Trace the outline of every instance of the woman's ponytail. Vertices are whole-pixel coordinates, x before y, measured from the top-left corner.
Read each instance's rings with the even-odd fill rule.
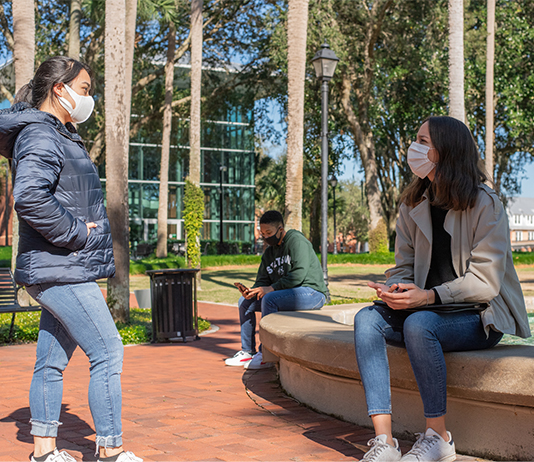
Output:
[[[16,94],[14,100],[14,104],[20,103],[21,102],[25,102],[31,105],[33,105],[33,79],[27,84],[22,86]]]

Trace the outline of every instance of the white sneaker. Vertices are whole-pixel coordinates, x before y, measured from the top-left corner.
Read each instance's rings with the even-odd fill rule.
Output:
[[[382,435],[378,435],[374,438],[368,441],[367,445],[372,448],[364,455],[360,462],[395,462],[401,460],[401,453],[397,439],[393,438],[396,447],[387,444],[387,435],[383,434]]]
[[[66,452],[64,451],[59,452],[57,448],[55,449],[54,449],[53,453],[49,454],[45,460],[45,462],[77,462],[76,459]],[[31,458],[31,462],[36,462],[36,461],[33,455]]]
[[[116,462],[143,462],[143,459],[140,458],[135,456],[132,452],[128,451],[123,451],[125,452],[120,453],[118,457]],[[99,459],[98,462],[101,462],[101,459]]]
[[[411,450],[402,457],[401,461],[406,462],[418,462],[422,461],[429,462],[453,462],[456,458],[455,446],[450,432],[446,432],[449,438],[449,442],[447,442],[437,433],[433,429],[428,428],[425,433],[420,433],[418,439],[413,446]]]
[[[244,366],[250,362],[252,360],[253,356],[249,353],[245,351],[241,350],[242,351],[237,352],[234,356],[225,360],[225,364],[228,366]]]
[[[272,367],[273,365],[274,364],[270,363],[263,362],[263,358],[262,353],[260,350],[252,359],[252,360],[245,365],[245,369],[253,370],[257,370]]]

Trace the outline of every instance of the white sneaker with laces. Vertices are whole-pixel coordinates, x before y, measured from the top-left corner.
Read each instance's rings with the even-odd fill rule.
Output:
[[[447,442],[436,432],[432,428],[428,428],[425,433],[420,433],[418,439],[413,446],[411,450],[402,457],[401,462],[419,462],[423,461],[428,462],[453,462],[456,458],[455,446],[450,432],[446,432],[449,437],[449,442]]]
[[[381,434],[368,441],[367,445],[372,448],[364,455],[360,462],[395,462],[401,460],[401,453],[397,439],[393,438],[395,445],[395,447],[387,443],[387,434]]]
[[[253,370],[257,370],[272,367],[273,365],[274,364],[270,363],[263,362],[263,358],[262,353],[260,350],[252,359],[252,360],[245,365],[245,369]]]
[[[241,351],[237,352],[234,356],[225,360],[225,364],[228,366],[244,366],[250,362],[254,356],[249,353],[245,351],[241,350]]]
[[[49,454],[45,460],[45,462],[77,462],[76,459],[66,452],[64,451],[59,452],[57,448],[55,449],[54,449],[53,453]],[[31,462],[36,462],[36,461],[33,455],[31,458]]]
[[[131,451],[125,451],[121,453],[120,453],[118,457],[116,462],[143,462],[143,459],[140,458],[135,456]],[[101,462],[100,458],[98,462]]]

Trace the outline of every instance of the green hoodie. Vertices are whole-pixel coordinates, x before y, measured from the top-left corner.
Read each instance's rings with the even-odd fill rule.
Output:
[[[264,252],[257,275],[256,281],[253,287],[272,286],[274,290],[288,289],[302,286],[311,288],[322,293],[326,296],[328,291],[324,281],[321,265],[310,242],[301,232],[292,229],[287,231],[280,245],[276,246],[269,246]]]

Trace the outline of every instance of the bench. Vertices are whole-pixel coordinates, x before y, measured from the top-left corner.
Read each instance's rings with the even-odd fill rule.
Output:
[[[10,268],[0,268],[0,313],[13,313],[8,340],[11,344],[16,313],[25,312],[40,311],[41,307],[39,305],[29,306],[21,306],[18,301],[18,292],[22,286],[17,286]]]
[[[534,460],[534,345],[499,345],[487,350],[446,353],[448,406],[447,425],[453,434],[458,452],[495,460]],[[282,386],[294,398],[314,409],[363,426],[373,427],[367,412],[364,392],[356,362],[352,321],[356,311],[367,304],[355,306],[327,307],[316,311],[280,312],[263,317],[260,323],[260,337],[263,347],[264,362],[279,362],[279,375]],[[393,406],[393,432],[400,437],[413,440],[413,433],[423,431],[425,424],[421,399],[405,348],[388,346]]]
[[[146,243],[141,243],[136,246],[135,252],[136,258],[144,258],[148,257],[154,253],[156,246],[152,244]]]

